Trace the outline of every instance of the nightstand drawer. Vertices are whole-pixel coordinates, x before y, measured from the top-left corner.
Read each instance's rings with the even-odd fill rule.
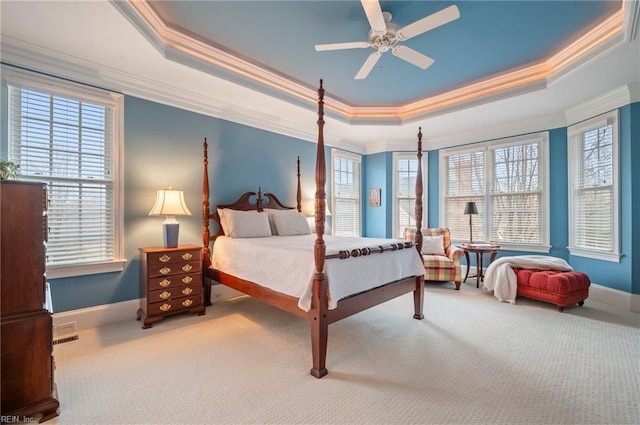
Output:
[[[170,264],[190,262],[200,262],[201,250],[199,249],[190,249],[192,250],[176,251],[172,252],[168,251],[148,253],[148,263],[150,267],[161,266]]]
[[[186,285],[174,286],[169,288],[151,291],[149,292],[148,297],[148,302],[152,303],[171,300],[187,296],[194,297],[199,295],[201,291],[201,286],[199,281],[198,283],[190,285]]]
[[[155,265],[149,265],[148,273],[150,278],[153,278],[161,276],[169,276],[178,274],[191,273],[195,273],[200,272],[201,268],[201,263],[198,259],[198,261],[187,262],[177,263],[159,264]]]
[[[149,308],[148,315],[161,315],[191,309],[202,304],[202,300],[200,294],[196,296],[192,296],[157,302],[149,304]]]
[[[163,289],[175,288],[176,286],[180,286],[187,285],[195,283],[200,285],[202,279],[200,273],[189,273],[191,274],[177,275],[172,275],[168,276],[149,279],[149,285],[148,290],[151,291]]]

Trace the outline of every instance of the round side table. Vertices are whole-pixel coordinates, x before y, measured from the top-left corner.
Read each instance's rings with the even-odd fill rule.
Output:
[[[476,277],[476,287],[479,288],[480,281],[483,281],[484,275],[483,258],[484,254],[490,254],[489,264],[494,261],[500,246],[496,244],[480,243],[475,244],[471,243],[463,243],[462,248],[464,252],[467,265],[464,281],[465,283],[468,277]],[[476,274],[472,276],[469,276],[470,264],[470,253],[474,253],[476,260]]]

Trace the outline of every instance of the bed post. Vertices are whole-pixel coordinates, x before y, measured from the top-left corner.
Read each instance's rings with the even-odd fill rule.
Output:
[[[324,95],[323,82],[321,78],[318,93],[318,134],[315,176],[316,183],[315,204],[315,214],[316,236],[314,247],[315,271],[313,278],[313,290],[311,310],[312,319],[311,324],[313,367],[310,372],[314,377],[319,378],[325,376],[328,372],[326,368],[326,360],[328,329],[328,319],[327,315],[328,305],[327,283],[324,268],[326,248],[323,238],[325,223],[326,194],[325,190],[326,174],[323,134],[324,118],[323,101]]]
[[[300,176],[301,178],[300,165],[300,158],[298,155],[297,160],[297,197],[296,195],[297,203],[296,208],[298,212],[302,212],[301,205],[302,196],[301,193],[301,181]]]
[[[202,236],[203,246],[203,283],[203,294],[205,306],[211,306],[211,281],[206,276],[205,272],[211,265],[210,239],[209,220],[210,215],[209,204],[209,188],[208,165],[208,148],[207,139],[204,137],[203,148],[203,172],[202,195],[202,206],[203,228]]]
[[[417,157],[418,161],[415,192],[416,194],[415,213],[416,217],[416,229],[415,240],[416,248],[422,260],[422,250],[423,237],[422,232],[423,206],[423,200],[422,202],[423,192],[422,163],[422,136],[421,127],[420,127],[417,135],[418,139]],[[424,318],[423,312],[424,298],[424,276],[418,276],[416,279],[416,288],[414,291],[414,318],[420,320]]]
[[[422,228],[423,208],[423,203],[422,199],[423,195],[422,161],[422,136],[421,127],[419,127],[418,135],[418,140],[417,157],[418,161],[417,168],[415,192],[416,196],[415,210],[416,220],[416,232],[414,241],[418,251],[422,256],[421,251],[423,240]]]

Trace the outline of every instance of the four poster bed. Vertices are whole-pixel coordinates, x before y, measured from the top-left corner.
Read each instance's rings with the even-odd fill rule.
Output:
[[[328,325],[332,323],[409,292],[413,292],[414,318],[423,320],[424,282],[424,269],[420,254],[422,239],[421,227],[422,223],[421,130],[418,134],[418,168],[416,182],[416,211],[417,231],[414,243],[397,239],[343,238],[324,235],[325,226],[326,176],[323,133],[324,119],[324,92],[321,79],[318,91],[318,137],[315,174],[316,185],[315,202],[315,237],[309,230],[309,226],[301,213],[300,162],[298,157],[297,188],[297,207],[285,207],[273,193],[246,192],[234,204],[218,205],[214,213],[210,212],[207,143],[204,139],[204,169],[202,195],[203,199],[204,291],[205,303],[210,306],[211,280],[215,281],[310,321],[313,365],[310,373],[318,379],[327,374],[326,361]],[[210,219],[217,223],[217,232],[212,236],[209,228]],[[294,223],[301,223],[303,219],[307,231]],[[211,245],[215,240],[215,247],[212,254]]]

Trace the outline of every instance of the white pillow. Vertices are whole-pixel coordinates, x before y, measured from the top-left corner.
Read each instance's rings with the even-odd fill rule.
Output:
[[[271,231],[272,235],[276,236],[278,234],[274,221],[274,217],[276,214],[280,214],[289,212],[292,210],[284,210],[269,208],[264,208],[264,212],[268,214]]]
[[[272,215],[273,223],[277,232],[277,235],[283,236],[306,235],[311,233],[309,225],[306,216],[302,213],[294,210],[292,211],[280,211]]]
[[[243,211],[227,209],[223,212],[227,226],[225,234],[233,238],[242,238],[267,237],[272,235],[267,214],[262,212],[252,211]],[[225,224],[223,224],[223,229],[225,228]]]
[[[443,243],[444,235],[440,235],[438,236],[425,236],[423,239],[422,249],[422,253],[428,255],[439,255],[446,256]]]
[[[225,214],[227,210],[225,209],[218,209],[217,211],[220,218],[220,224],[222,228],[223,232],[225,236],[229,236],[229,225],[227,221],[226,216]]]

